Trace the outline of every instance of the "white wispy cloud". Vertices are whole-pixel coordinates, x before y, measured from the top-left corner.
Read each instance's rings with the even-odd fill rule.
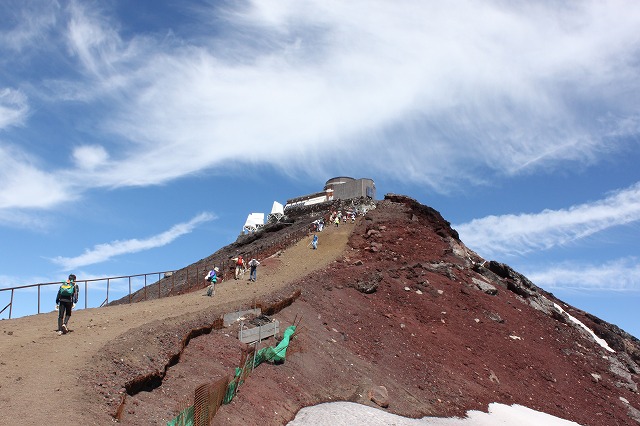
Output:
[[[542,250],[561,245],[586,237],[611,227],[628,224],[640,220],[640,182],[632,186],[614,193],[603,199],[592,203],[582,204],[559,210],[545,210],[539,213],[513,215],[489,216],[454,226],[465,244],[486,258],[501,254],[520,254],[535,250]]]
[[[27,209],[42,209],[52,207],[72,199],[76,195],[59,175],[48,171],[41,160],[18,148],[7,144],[0,146],[0,211],[7,210],[4,214],[13,216],[16,210]],[[4,215],[0,214],[0,222]]]
[[[215,216],[209,213],[202,213],[187,222],[174,225],[168,230],[154,236],[143,239],[118,240],[109,243],[99,244],[90,249],[85,250],[84,254],[74,257],[63,257],[61,256],[51,259],[55,263],[60,265],[66,271],[97,263],[103,262],[120,255],[134,253],[167,245],[182,236],[191,232],[199,225],[205,222],[215,219]]]
[[[27,56],[42,48],[50,37],[49,31],[55,27],[61,9],[59,3],[46,0],[35,0],[30,2],[14,1],[4,1],[0,7],[0,11],[3,18],[2,27],[0,34],[0,50],[14,54],[18,52],[21,57]],[[0,57],[0,63],[5,62],[7,58]]]
[[[587,290],[622,291],[640,291],[640,263],[637,258],[630,257],[611,261],[597,265],[574,262],[566,262],[543,268],[537,268],[525,275],[536,284],[547,290],[560,289]]]
[[[52,109],[64,110],[67,100],[81,101],[100,112],[81,117],[83,127],[95,129],[95,141],[85,140],[86,146],[101,146],[112,155],[99,157],[101,167],[61,169],[55,164],[46,168],[54,181],[75,182],[62,188],[77,195],[90,188],[158,184],[225,164],[260,162],[274,165],[285,173],[319,175],[348,166],[354,172],[423,184],[442,192],[502,177],[600,161],[610,153],[631,148],[640,133],[637,100],[640,95],[637,30],[640,26],[640,3],[630,0],[610,0],[598,2],[546,3],[452,1],[440,4],[417,1],[286,1],[262,0],[198,10],[187,25],[194,30],[157,35],[124,33],[113,12],[78,1],[60,12],[58,29],[64,37],[70,77],[61,75],[25,82],[34,95],[46,91]],[[362,152],[373,152],[385,161],[373,161]],[[218,32],[201,23],[216,22]],[[179,38],[178,34],[198,34],[192,38]],[[20,184],[10,190],[19,193]]]
[[[0,88],[0,130],[10,126],[19,125],[23,124],[27,117],[29,109],[27,98],[25,94],[21,91],[9,88]]]
[[[92,170],[101,165],[105,164],[110,156],[102,146],[88,145],[84,145],[76,148],[73,153],[73,159],[79,169],[88,169]]]

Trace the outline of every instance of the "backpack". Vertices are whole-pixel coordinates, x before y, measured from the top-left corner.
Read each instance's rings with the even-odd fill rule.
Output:
[[[240,266],[243,265],[243,260],[242,256],[238,256],[236,264]]]
[[[61,297],[65,297],[72,298],[74,295],[75,289],[75,285],[74,283],[64,282],[60,287],[59,293]]]

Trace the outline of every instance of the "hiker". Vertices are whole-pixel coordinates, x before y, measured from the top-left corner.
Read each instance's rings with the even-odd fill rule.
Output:
[[[340,219],[339,215],[338,217],[337,215],[334,221],[335,225],[335,227],[339,227]]]
[[[250,276],[249,281],[251,281],[255,282],[257,278],[257,268],[260,264],[260,263],[257,259],[253,258],[249,261],[248,265],[250,268]]]
[[[61,284],[56,297],[56,309],[58,312],[58,325],[57,334],[60,335],[68,333],[68,323],[72,310],[77,302],[79,290],[76,281],[76,277],[74,274],[70,274],[67,280]]]
[[[212,297],[215,293],[215,285],[218,281],[218,278],[217,273],[219,272],[219,268],[217,266],[210,270],[205,277],[205,280],[210,283],[210,284],[207,289],[207,296]]]
[[[234,279],[239,279],[240,274],[244,272],[244,269],[246,269],[246,265],[244,260],[241,254],[238,255],[238,256],[232,259],[233,260],[235,261],[235,266],[236,264]]]
[[[317,249],[318,239],[318,237],[315,233],[314,235],[311,243],[313,250]]]

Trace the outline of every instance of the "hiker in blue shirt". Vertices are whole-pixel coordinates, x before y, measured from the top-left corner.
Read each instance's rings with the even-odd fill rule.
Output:
[[[207,275],[205,276],[205,280],[210,283],[207,290],[207,295],[211,297],[215,294],[215,285],[218,281],[218,278],[217,273],[219,272],[219,268],[218,267],[214,267],[213,269],[209,271]]]
[[[312,246],[314,250],[317,249],[318,239],[317,235],[315,233],[312,240]]]
[[[57,334],[60,335],[68,333],[68,322],[73,308],[78,300],[78,295],[79,291],[76,282],[76,277],[74,274],[70,274],[66,282],[63,282],[58,291],[56,299],[56,309],[58,312],[58,325]]]

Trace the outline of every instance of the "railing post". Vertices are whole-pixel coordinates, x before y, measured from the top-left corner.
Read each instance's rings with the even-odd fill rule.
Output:
[[[38,285],[38,298],[37,307],[38,305],[37,311],[38,315],[40,312],[40,299],[41,301],[40,287],[42,286]]]
[[[85,279],[85,289],[84,293],[85,303],[85,309],[87,309],[88,305],[88,283]]]
[[[131,304],[131,276],[129,276],[128,279],[129,291],[129,295],[128,300],[129,298],[129,304]]]
[[[12,315],[12,310],[14,295],[14,289],[12,289],[11,292],[11,296],[9,310],[9,319],[11,319]]]
[[[160,273],[158,273],[158,300],[161,296],[161,286],[160,277]],[[173,282],[173,279],[172,280]]]
[[[105,305],[108,305],[109,301],[109,292],[110,282],[110,278],[107,278],[107,282],[106,297],[106,301]]]
[[[144,299],[146,302],[147,298],[147,293],[146,295],[147,289],[146,290],[147,282],[147,274],[145,274],[144,277]]]

